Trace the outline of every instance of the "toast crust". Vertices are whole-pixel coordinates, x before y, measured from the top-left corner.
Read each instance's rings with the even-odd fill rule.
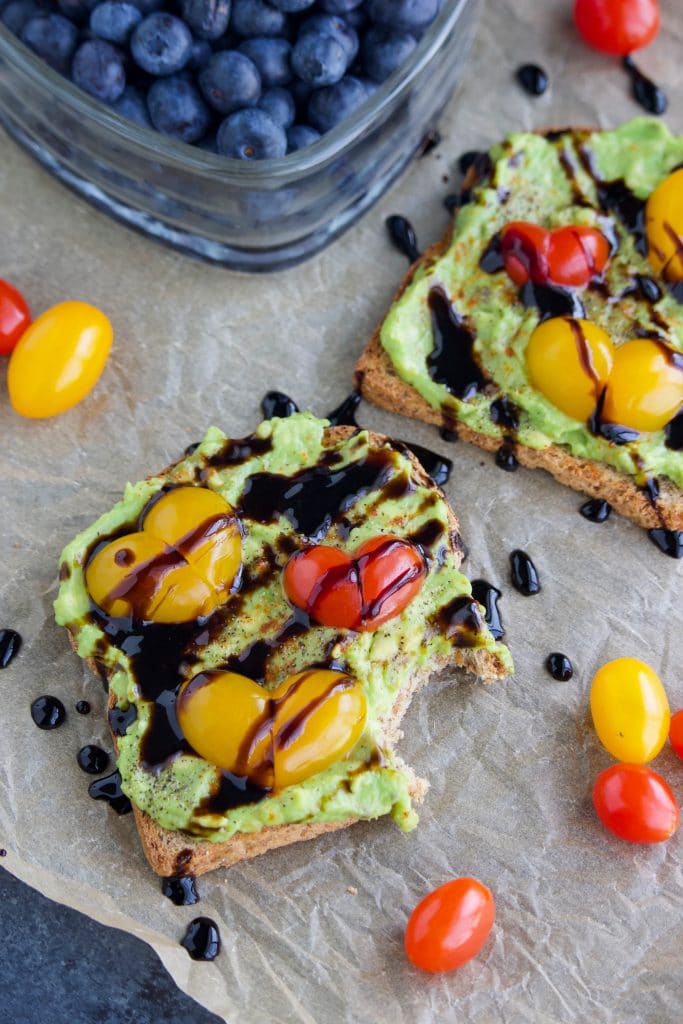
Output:
[[[517,441],[515,445],[515,455],[519,463],[527,467],[544,469],[566,486],[594,498],[604,499],[620,514],[646,529],[664,528],[675,530],[683,530],[683,492],[671,480],[661,480],[656,509],[631,477],[597,461],[574,456],[561,446],[553,444],[543,449],[532,449]],[[418,391],[399,377],[380,342],[381,320],[356,365],[355,374],[357,385],[364,398],[381,408],[438,426],[445,425],[442,413],[430,405]],[[392,305],[402,296],[418,269],[441,258],[450,245],[454,221],[452,221],[443,237],[412,264],[393,297]],[[498,451],[502,439],[479,433],[457,421],[458,437],[490,452]],[[477,170],[472,166],[463,180],[462,190],[474,188],[477,183]]]
[[[358,820],[354,818],[331,822],[303,822],[264,828],[255,834],[237,833],[227,841],[210,842],[181,831],[164,829],[133,803],[133,812],[143,850],[151,867],[159,876],[188,875],[197,876],[219,868],[225,868],[282,846],[311,839],[352,825]],[[382,723],[384,744],[391,749],[401,736],[400,723],[415,693],[440,671],[449,666],[457,666],[487,682],[506,677],[506,668],[495,652],[480,649],[454,648],[450,655],[433,664],[430,668],[414,675],[409,684],[400,691],[390,714]],[[449,546],[459,564],[462,558],[458,521],[439,487],[433,483],[415,456],[408,451],[414,475],[419,483],[437,492],[447,505],[449,521]],[[327,427],[323,442],[329,446],[353,436],[357,428],[346,426]],[[410,794],[417,803],[423,799],[429,784],[411,773]],[[107,674],[92,656],[84,660],[98,678],[103,679]],[[372,446],[379,446],[391,440],[383,435],[369,433]],[[67,628],[72,648],[77,652],[76,636]],[[116,697],[108,691],[108,710],[116,705]],[[112,733],[114,748],[118,750],[117,737]],[[162,475],[172,469],[172,465],[155,475]]]

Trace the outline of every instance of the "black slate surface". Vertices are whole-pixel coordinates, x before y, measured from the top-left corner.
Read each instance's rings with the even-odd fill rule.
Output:
[[[0,1024],[115,1024],[220,1024],[220,1020],[178,990],[150,947],[126,933],[105,927],[79,913],[50,901],[0,868]]]

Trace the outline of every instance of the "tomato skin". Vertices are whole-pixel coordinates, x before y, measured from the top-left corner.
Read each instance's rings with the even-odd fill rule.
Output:
[[[38,318],[23,335],[11,355],[8,370],[8,387],[11,403],[17,413],[30,418],[46,418],[63,412],[80,402],[94,386],[102,373],[112,344],[113,332],[108,318],[97,308],[82,302],[64,302],[49,309]]]
[[[507,223],[501,234],[501,252],[506,272],[516,286],[523,286],[530,280],[537,284],[553,284],[565,287],[583,288],[603,272],[609,260],[610,253],[608,241],[599,230],[583,225],[562,227],[548,230],[532,223],[519,221]]]
[[[411,914],[405,931],[405,951],[408,958],[417,968],[432,973],[452,971],[477,955],[487,939],[495,920],[495,901],[489,889],[475,878],[465,877],[449,881],[432,891],[420,901]]]
[[[593,791],[593,803],[598,816],[606,828],[620,838],[635,843],[658,843],[666,840],[674,834],[679,826],[680,812],[674,795],[667,783],[651,769],[643,765],[631,764],[617,764],[603,771],[596,780]]]
[[[27,302],[18,290],[9,282],[0,278],[0,355],[9,355],[31,323],[31,314]]]
[[[596,731],[603,746],[619,761],[631,763],[647,763],[661,751],[668,733],[670,718],[668,699],[659,677],[648,665],[638,659],[621,658],[604,664],[594,676],[590,696],[591,713]]]
[[[624,56],[633,51],[647,46],[658,33],[660,25],[660,14],[658,0],[575,0],[574,17],[578,30],[589,45],[605,53]]]
[[[677,755],[683,759],[683,708],[674,714],[671,718],[669,736],[670,744]]]

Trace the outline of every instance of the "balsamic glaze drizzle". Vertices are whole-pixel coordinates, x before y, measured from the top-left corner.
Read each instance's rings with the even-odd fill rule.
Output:
[[[540,592],[541,588],[537,570],[531,558],[523,550],[517,549],[510,554],[511,572],[511,581],[516,590],[525,596],[532,596]]]
[[[66,720],[66,712],[63,703],[56,697],[49,695],[43,695],[34,700],[31,706],[31,716],[36,726],[42,730],[49,731],[58,727]]]
[[[324,417],[328,420],[331,426],[337,426],[344,425],[358,428],[359,426],[355,418],[355,414],[360,403],[362,397],[359,391],[354,389],[342,403]]]
[[[121,777],[119,771],[115,771],[109,775],[97,780],[90,784],[88,792],[92,799],[106,801],[116,814],[121,815],[129,813],[132,809],[131,802],[121,789]]]
[[[502,595],[501,591],[484,579],[477,579],[472,581],[472,596],[485,610],[485,621],[494,639],[499,640],[504,636],[505,632],[498,606],[498,602]]]
[[[94,745],[86,745],[78,751],[77,758],[77,762],[80,768],[88,774],[99,775],[105,771],[109,763],[109,756],[106,751]]]
[[[605,522],[608,519],[611,512],[611,505],[605,500],[596,498],[590,499],[580,506],[579,511],[582,516],[589,521],[597,523]]]
[[[413,442],[401,441],[399,443],[412,452],[418,460],[425,471],[437,486],[444,486],[450,477],[453,469],[453,462],[448,458]]]
[[[0,669],[6,669],[17,654],[18,654],[22,644],[22,637],[18,632],[12,629],[0,629]]]
[[[260,404],[261,409],[264,419],[268,420],[275,417],[282,418],[286,418],[298,412],[299,408],[292,398],[282,392],[275,390],[271,390],[265,394]]]
[[[197,889],[195,877],[191,875],[178,875],[161,878],[161,890],[163,895],[169,899],[175,906],[186,906],[195,905],[200,899]]]
[[[627,55],[622,60],[622,66],[630,78],[632,94],[636,101],[650,114],[661,115],[667,110],[668,100],[664,91],[645,75],[635,64],[631,56]]]
[[[549,83],[549,79],[547,74],[540,66],[530,63],[519,67],[515,73],[515,77],[524,90],[529,94],[537,97],[543,95],[547,90]]]
[[[193,960],[206,962],[214,960],[220,952],[221,946],[220,936],[218,928],[214,921],[206,917],[200,917],[195,919],[190,923],[180,944],[185,948]]]
[[[547,670],[552,677],[559,681],[567,681],[573,677],[573,667],[569,658],[565,655],[559,652],[554,652],[549,655],[546,661],[546,666]]]
[[[474,333],[459,317],[442,288],[434,287],[429,292],[428,301],[432,320],[433,348],[427,359],[428,371],[433,380],[446,386],[449,392],[462,401],[467,401],[484,388],[486,381],[473,352]]]
[[[390,215],[385,221],[389,236],[395,247],[400,253],[406,257],[411,264],[420,258],[421,254],[417,242],[416,234],[411,223],[403,215]]]
[[[91,710],[91,706],[89,702],[85,700],[79,700],[75,705],[75,709],[79,714],[84,715],[89,714]]]

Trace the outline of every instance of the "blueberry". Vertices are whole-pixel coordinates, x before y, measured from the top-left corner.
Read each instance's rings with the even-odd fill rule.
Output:
[[[99,1],[97,0],[57,0],[57,6],[62,14],[66,17],[79,24],[87,23],[90,14]]]
[[[263,92],[256,106],[267,113],[275,123],[286,129],[292,125],[295,119],[296,111],[295,103],[290,92],[282,87],[273,87]]]
[[[344,19],[347,25],[355,30],[357,34],[361,33],[366,27],[368,23],[368,17],[364,6],[345,12]]]
[[[365,34],[362,45],[362,61],[364,70],[371,79],[378,83],[382,82],[405,61],[417,44],[413,36],[407,32],[394,32],[388,29],[373,27]]]
[[[173,76],[157,80],[152,84],[147,97],[149,113],[154,127],[165,134],[188,143],[197,142],[206,132],[210,122],[210,114],[199,92],[192,83],[181,76]]]
[[[112,103],[123,93],[126,83],[125,72],[121,55],[112,45],[99,39],[83,42],[74,55],[71,71],[73,82],[94,97],[108,103]]]
[[[204,68],[213,55],[213,50],[208,40],[202,39],[193,39],[191,54],[187,66],[191,71],[199,71]]]
[[[279,125],[265,112],[256,108],[247,108],[236,112],[221,123],[217,135],[217,145],[219,154],[244,160],[270,159],[285,156],[287,148],[287,141],[284,129]]]
[[[4,9],[0,19],[9,31],[18,36],[19,36],[27,23],[33,18],[42,14],[49,13],[45,6],[31,0],[12,0]]]
[[[284,13],[263,0],[233,0],[230,27],[241,37],[277,36],[283,35],[287,21]]]
[[[225,114],[255,104],[259,98],[261,91],[261,77],[255,64],[245,55],[236,51],[219,51],[213,55],[206,66],[200,73],[198,79],[201,90],[208,103],[220,113]]]
[[[330,85],[341,80],[347,69],[347,55],[343,46],[337,39],[330,35],[320,35],[316,33],[309,33],[298,40],[292,52],[292,68],[299,78],[315,87]]]
[[[287,130],[288,153],[301,149],[311,144],[320,138],[320,133],[315,129],[307,125],[298,124],[291,127]]]
[[[245,40],[238,47],[239,52],[247,56],[257,67],[264,86],[280,86],[289,83],[292,78],[290,63],[291,45],[286,39],[267,37],[256,37]]]
[[[329,14],[344,15],[358,7],[362,0],[320,0],[319,6],[322,11]]]
[[[346,118],[368,98],[368,90],[364,83],[352,76],[347,76],[335,84],[315,90],[312,94],[308,106],[308,114],[311,124],[322,133],[327,132]]]
[[[142,14],[136,6],[127,0],[105,0],[94,8],[90,16],[89,26],[94,35],[111,42],[122,44],[126,43],[132,32],[142,19]]]
[[[165,0],[131,0],[138,8],[144,16],[156,12],[163,8],[165,4]]]
[[[351,65],[358,52],[359,46],[358,35],[345,19],[338,16],[327,14],[317,14],[308,18],[301,24],[298,35],[298,42],[310,34],[327,35],[334,37],[344,48],[347,58],[347,67]]]
[[[144,95],[134,86],[126,86],[120,97],[112,104],[112,108],[120,115],[135,123],[148,127],[152,124]]]
[[[183,18],[195,34],[201,38],[210,39],[216,39],[223,35],[227,29],[230,17],[230,0],[181,0],[181,10]]]
[[[439,9],[439,0],[368,0],[368,12],[371,20],[376,24],[398,31],[411,31],[423,29],[433,21]]]
[[[21,40],[49,65],[61,73],[66,74],[78,41],[78,30],[75,25],[60,14],[47,14],[31,18],[25,25],[21,33]]]
[[[164,12],[157,12],[149,15],[138,25],[133,34],[130,46],[133,58],[137,65],[152,75],[159,76],[171,74],[182,69],[190,59],[193,39],[188,27],[179,18]]]
[[[313,5],[314,0],[271,0],[272,5],[282,11],[288,13],[298,13]]]

